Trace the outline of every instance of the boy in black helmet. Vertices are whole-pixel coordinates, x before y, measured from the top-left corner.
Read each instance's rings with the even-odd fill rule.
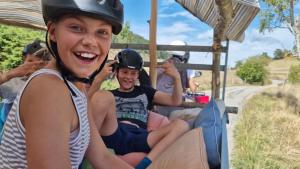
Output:
[[[92,83],[94,77],[101,69],[107,57],[112,40],[112,33],[117,34],[122,30],[123,16],[123,7],[120,0],[41,0],[42,9],[44,20],[47,26],[47,34],[46,38],[47,46],[54,58],[50,62],[45,69],[41,69],[31,75],[15,100],[12,109],[9,114],[4,129],[3,138],[0,145],[0,168],[11,169],[35,168],[40,169],[51,169],[55,168],[66,169],[77,169],[84,156],[87,158],[94,168],[117,169],[128,169],[133,168],[108,151],[99,136],[92,118],[88,111],[90,109],[88,106],[90,101],[85,87]]]
[[[143,66],[143,61],[141,56],[136,51],[129,49],[125,49],[118,53],[116,57],[117,62],[116,75],[120,85],[119,88],[110,92],[106,91],[96,92],[92,99],[92,111],[95,119],[96,125],[106,145],[110,148],[114,149],[116,153],[121,155],[133,152],[143,152],[148,153],[147,157],[143,159],[137,168],[143,165],[146,166],[150,164],[160,153],[180,136],[184,133],[189,130],[188,124],[182,120],[176,120],[165,126],[155,131],[149,133],[146,128],[148,120],[148,109],[152,102],[165,105],[174,106],[179,105],[182,100],[182,88],[179,73],[172,64],[166,63],[158,67],[164,69],[165,73],[173,77],[175,82],[174,91],[171,95],[154,89],[148,86],[135,86],[140,72]],[[104,100],[100,99],[102,98],[107,98]]]

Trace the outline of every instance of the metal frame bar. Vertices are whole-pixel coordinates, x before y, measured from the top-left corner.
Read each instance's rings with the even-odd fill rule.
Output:
[[[227,47],[225,59],[224,72],[223,87],[222,96],[222,100],[225,101],[225,94],[226,90],[225,92],[227,81],[227,75],[228,61],[229,45],[229,41],[227,38],[226,45],[226,49]]]

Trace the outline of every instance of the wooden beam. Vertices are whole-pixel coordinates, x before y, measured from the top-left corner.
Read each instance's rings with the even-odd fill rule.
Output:
[[[187,45],[183,46],[171,45],[156,45],[158,51],[181,51],[200,52],[212,52],[214,51],[212,46],[203,46]],[[113,43],[111,46],[112,49],[120,49],[129,48],[139,50],[149,50],[149,44],[141,44],[123,43]],[[221,52],[225,53],[227,52],[227,48],[225,47],[221,47]]]
[[[185,69],[202,70],[208,70],[206,71],[212,70],[212,65],[202,64],[196,64],[180,63],[175,63],[175,66],[178,70]],[[150,67],[150,62],[145,61],[143,66],[146,67]],[[225,65],[220,65],[220,71],[225,71]],[[157,62],[157,64],[163,64],[163,62]],[[113,60],[107,60],[107,62],[111,61]]]
[[[185,69],[201,70],[212,70],[212,65],[200,64],[192,64],[180,63],[176,63],[175,66],[178,70]],[[144,62],[144,67],[148,67],[150,66],[150,62]],[[224,65],[220,65],[220,71],[224,71],[225,70],[225,66]],[[159,62],[156,64],[161,64],[164,62]]]
[[[157,66],[157,59],[156,52],[157,54],[156,43],[156,36],[157,18],[157,0],[152,0],[151,3],[151,11],[150,28],[150,32],[149,36],[150,42],[149,46],[150,54],[150,79],[153,87],[156,88],[157,74],[156,68]]]
[[[206,104],[202,104],[194,102],[184,102],[178,107],[189,108],[204,108]],[[238,107],[236,107],[226,106],[225,108],[225,112],[237,114],[238,112]]]

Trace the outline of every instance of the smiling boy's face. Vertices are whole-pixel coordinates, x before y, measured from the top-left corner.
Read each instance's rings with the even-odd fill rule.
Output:
[[[60,58],[65,66],[77,77],[84,78],[90,76],[93,72],[97,70],[104,60],[107,55],[110,48],[112,37],[112,26],[105,21],[84,16],[75,15],[70,15],[62,18],[57,22],[48,24],[49,33],[51,40],[57,43],[57,47]]]
[[[126,68],[119,68],[117,71],[117,78],[119,82],[120,86],[119,90],[122,91],[131,91],[132,87],[133,88],[137,81],[139,76],[139,70]]]

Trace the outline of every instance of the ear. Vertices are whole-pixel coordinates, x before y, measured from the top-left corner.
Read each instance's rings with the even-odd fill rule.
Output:
[[[49,21],[47,25],[48,33],[50,35],[48,35],[50,39],[51,40],[55,42],[56,42],[55,29],[56,24],[50,21],[50,23]]]

